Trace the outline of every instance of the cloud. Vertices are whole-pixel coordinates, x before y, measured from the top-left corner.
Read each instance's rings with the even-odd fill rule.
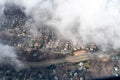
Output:
[[[24,67],[23,63],[19,60],[17,54],[16,53],[16,49],[13,47],[8,45],[4,45],[0,43],[0,62],[5,64],[9,64],[13,66],[15,66],[13,67],[20,69],[18,68],[23,68]]]
[[[62,35],[76,43],[81,42],[82,42],[85,44],[87,44],[93,42],[102,47],[103,48],[108,48],[110,47],[116,49],[120,47],[120,41],[119,43],[120,37],[119,31],[120,29],[120,1],[118,0],[78,0],[74,1],[70,0],[63,0],[59,2],[59,0],[58,1],[58,5],[55,11],[54,12],[52,20],[49,21],[49,24],[52,24]]]
[[[34,34],[40,35],[39,32],[38,28],[45,26],[50,27],[52,26],[57,31],[65,38],[72,41],[74,43],[80,43],[87,44],[93,42],[100,46],[101,48],[105,48],[106,49],[110,47],[114,49],[118,49],[120,46],[120,36],[119,32],[120,28],[120,1],[118,0],[73,0],[75,1],[71,0],[14,0],[10,1],[13,2],[18,5],[23,6],[24,6],[25,10],[23,11],[25,12],[27,16],[31,16],[31,18],[27,21],[25,26],[27,26],[30,28],[30,32]],[[1,0],[0,3],[0,4],[4,4],[6,0]],[[9,0],[7,0],[8,3]]]

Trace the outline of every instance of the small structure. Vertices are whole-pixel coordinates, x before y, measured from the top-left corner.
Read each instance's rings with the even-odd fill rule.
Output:
[[[34,45],[35,49],[38,49],[39,47],[39,43],[37,42],[36,41]]]
[[[113,75],[117,77],[120,75],[120,73],[119,66],[115,65],[113,67]]]

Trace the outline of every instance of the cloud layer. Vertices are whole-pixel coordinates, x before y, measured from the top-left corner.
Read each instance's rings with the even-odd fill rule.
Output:
[[[31,19],[27,21],[25,26],[29,26],[32,33],[39,35],[39,31],[37,29],[38,27],[45,26],[51,27],[51,26],[55,29],[65,38],[72,41],[74,43],[78,43],[87,44],[93,42],[100,46],[101,48],[105,48],[105,49],[109,48],[118,49],[120,46],[120,36],[119,32],[120,28],[120,1],[118,0],[73,0],[75,1],[71,0],[14,0],[10,1],[13,2],[18,5],[20,6],[24,6],[25,8],[24,12],[25,12],[27,16],[31,16],[32,17],[32,21]],[[0,2],[1,6],[7,1],[7,2],[10,0],[1,0]]]
[[[24,67],[23,63],[19,60],[16,53],[16,49],[15,48],[8,45],[4,45],[0,43],[0,62],[5,64],[9,64],[13,66],[15,66],[13,67],[20,69],[18,68],[23,68]]]

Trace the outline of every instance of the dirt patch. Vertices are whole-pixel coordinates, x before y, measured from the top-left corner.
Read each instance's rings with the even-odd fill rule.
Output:
[[[113,68],[113,67],[115,64],[115,62],[110,60],[111,61],[104,62],[100,60],[91,60],[90,63],[90,70],[92,74],[93,77],[94,75],[94,78],[99,78],[108,77],[112,76]]]

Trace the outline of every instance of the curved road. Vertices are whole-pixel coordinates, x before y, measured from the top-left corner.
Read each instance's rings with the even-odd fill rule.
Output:
[[[24,62],[25,66],[29,66],[27,67],[33,66],[37,66],[35,67],[39,66],[43,67],[48,66],[54,64],[58,64],[68,62],[74,63],[77,62],[88,60],[96,58],[100,58],[97,56],[101,54],[105,55],[106,52],[101,51],[101,53],[97,52],[99,53],[93,53],[93,54],[89,52],[86,53],[78,56],[68,56],[64,58],[54,59],[44,61],[40,62]],[[113,56],[119,54],[115,52],[110,51],[112,52],[109,54],[106,55]]]
[[[64,63],[67,62],[71,62],[71,63],[83,61],[91,59],[92,58],[88,55],[90,54],[83,54],[85,55],[73,56],[67,56],[66,58],[62,58],[49,60],[44,61],[40,62],[24,62],[25,66],[29,66],[27,67],[33,66],[37,66],[35,67],[39,66],[43,67],[48,66],[54,64]]]

